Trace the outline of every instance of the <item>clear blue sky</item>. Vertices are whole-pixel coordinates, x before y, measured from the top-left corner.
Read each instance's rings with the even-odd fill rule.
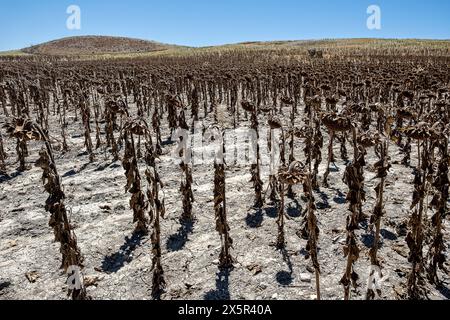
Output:
[[[0,51],[20,48],[63,37],[81,35],[103,35],[126,36],[189,46],[202,46],[261,40],[286,40],[362,37],[399,38],[425,38],[450,39],[450,0],[444,0],[258,0],[68,0],[0,0]],[[382,14],[382,30],[370,30],[366,28],[367,7],[372,4],[380,5]],[[81,8],[81,30],[73,31],[66,29],[67,7],[73,3]]]

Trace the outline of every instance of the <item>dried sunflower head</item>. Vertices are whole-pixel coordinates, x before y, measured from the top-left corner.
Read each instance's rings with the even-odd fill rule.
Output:
[[[167,95],[166,98],[168,103],[176,108],[183,108],[183,106],[179,98],[179,97],[171,95]]]
[[[268,123],[271,129],[273,129],[273,130],[282,128],[282,124],[280,119],[276,117],[270,117],[268,121]]]
[[[334,113],[323,113],[321,118],[322,122],[329,130],[334,131],[341,132],[350,131],[353,127],[353,126],[349,117],[340,116]]]
[[[313,97],[307,97],[306,99],[306,103],[307,105],[312,107],[315,111],[320,111],[322,102],[321,97],[317,95]]]
[[[45,140],[44,139],[36,125],[33,121],[27,118],[14,118],[12,122],[4,126],[7,132],[10,136],[28,141],[32,140],[39,141]]]
[[[336,105],[339,101],[339,99],[335,96],[330,96],[326,98],[326,103],[333,105]]]
[[[143,118],[129,118],[124,125],[123,130],[124,130],[133,134],[141,136],[146,135],[149,131],[148,126],[146,122]]]
[[[273,106],[265,105],[267,106],[262,106],[259,108],[259,112],[260,111],[263,113],[268,113],[272,111],[273,110],[274,110]]]
[[[368,106],[371,111],[374,112],[382,111],[383,109],[380,103],[376,103],[374,104],[369,104],[369,106]]]
[[[294,100],[292,98],[285,96],[284,96],[280,98],[281,102],[282,102],[287,105],[292,105],[294,104]]]
[[[254,104],[248,101],[245,100],[241,102],[241,105],[244,110],[248,112],[253,112],[255,111],[255,107]]]
[[[411,110],[407,108],[401,108],[397,110],[397,118],[402,119],[409,120],[413,120],[417,118],[417,114]]]
[[[284,166],[279,169],[278,176],[281,181],[285,184],[291,185],[295,185],[300,183],[304,181],[306,175],[305,172],[305,168],[304,164],[299,161],[295,161],[290,164],[289,168],[284,167]]]
[[[369,131],[361,133],[360,133],[358,137],[357,138],[357,142],[362,146],[365,148],[369,148],[379,144],[380,142],[381,144],[381,136],[379,132],[377,131]]]
[[[411,127],[406,128],[399,130],[402,132],[407,136],[413,139],[417,140],[434,139],[438,138],[438,133],[426,122],[421,122],[416,125]]]
[[[361,113],[359,114],[365,113],[367,113],[371,112],[371,109],[363,103],[358,103],[360,104],[354,104],[350,106],[350,110],[355,113]]]
[[[125,103],[122,99],[118,98],[108,98],[105,104],[106,109],[110,112],[114,114],[119,114],[124,115],[128,114],[128,111]]]

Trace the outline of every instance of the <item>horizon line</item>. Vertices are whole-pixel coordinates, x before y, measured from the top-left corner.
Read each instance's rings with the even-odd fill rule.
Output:
[[[303,42],[324,41],[347,40],[399,40],[422,41],[441,41],[443,42],[450,41],[450,38],[422,38],[400,37],[396,38],[390,37],[353,37],[331,38],[317,38],[297,39],[293,39],[255,40],[249,40],[237,42],[225,43],[208,45],[196,46],[163,42],[155,40],[133,37],[134,36],[116,35],[94,34],[85,34],[83,35],[68,36],[45,41],[37,44],[31,44],[28,46],[0,51],[0,53],[4,53],[24,50],[33,47],[42,45],[67,39],[90,37],[98,37],[121,38],[139,41],[153,42],[154,43],[165,45],[182,47],[196,49],[217,47],[237,45],[245,44],[260,43],[285,42],[287,43],[292,42]]]

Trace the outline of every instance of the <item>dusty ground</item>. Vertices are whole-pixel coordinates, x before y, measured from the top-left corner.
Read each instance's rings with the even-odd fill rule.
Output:
[[[228,215],[234,246],[232,253],[236,260],[235,267],[231,272],[219,272],[217,265],[221,241],[215,229],[213,205],[213,165],[194,165],[194,212],[196,219],[193,225],[180,225],[179,218],[181,214],[180,169],[173,165],[169,152],[175,148],[175,144],[167,144],[163,150],[169,154],[161,157],[158,166],[163,180],[167,218],[162,222],[163,264],[167,286],[163,299],[315,299],[314,275],[309,261],[304,259],[305,242],[296,235],[301,223],[305,204],[301,197],[301,187],[294,188],[297,194],[295,201],[288,199],[286,205],[289,218],[286,223],[287,250],[283,253],[276,250],[272,245],[276,238],[276,207],[267,204],[260,212],[251,208],[254,193],[251,187],[249,166],[230,166],[227,170],[227,195]],[[88,288],[89,294],[95,299],[149,299],[151,287],[151,245],[148,237],[133,237],[132,211],[128,204],[130,195],[124,192],[125,176],[120,161],[112,164],[110,154],[102,149],[97,149],[95,162],[90,163],[83,146],[82,126],[69,116],[68,140],[70,152],[63,154],[57,151],[56,160],[67,197],[66,204],[70,209],[79,245],[85,257],[85,276],[91,279],[97,278],[96,285]],[[66,277],[60,269],[59,245],[54,242],[52,231],[48,224],[49,215],[43,210],[47,196],[41,183],[41,170],[34,167],[23,173],[16,172],[15,142],[8,139],[6,145],[8,156],[8,176],[0,177],[0,299],[66,299]],[[335,144],[336,161],[329,178],[331,188],[323,188],[315,194],[320,225],[319,260],[322,269],[321,284],[323,299],[343,299],[343,287],[338,283],[344,272],[346,260],[342,250],[345,239],[345,222],[348,206],[345,202],[347,187],[342,181],[345,165],[340,159],[339,145]],[[407,261],[408,249],[401,228],[395,228],[407,219],[412,198],[412,168],[394,164],[387,179],[388,183],[385,194],[387,215],[382,220],[382,244],[379,255],[383,261],[384,272],[390,276],[382,288],[383,299],[396,299],[394,288],[401,293],[410,265]],[[352,292],[352,299],[364,299],[369,263],[368,252],[373,236],[363,228],[357,233],[362,254],[355,267],[361,278],[359,291]],[[368,167],[365,172],[367,199],[364,208],[366,213],[371,214],[375,199],[375,174],[368,169],[377,159],[371,149],[367,157]],[[430,299],[448,299],[450,295],[449,287],[438,289],[430,287]],[[30,155],[27,161],[32,165],[37,158],[40,144],[29,143]],[[402,156],[394,145],[390,147],[392,160],[400,160]],[[51,129],[51,136],[60,139],[60,126],[55,124]],[[298,159],[303,159],[301,140],[297,141],[296,152]],[[324,131],[325,143],[322,155],[325,159],[328,136]],[[445,244],[449,246],[449,233],[445,230]],[[325,170],[325,160],[320,167],[320,176]],[[440,274],[448,285],[449,275]],[[222,119],[227,119],[226,110],[221,110]],[[265,116],[260,116],[261,125],[266,123]],[[170,134],[165,126],[164,139]],[[6,121],[1,115],[0,125]],[[267,184],[267,174],[262,179]],[[411,165],[416,164],[414,156]],[[449,227],[448,219],[444,224]]]

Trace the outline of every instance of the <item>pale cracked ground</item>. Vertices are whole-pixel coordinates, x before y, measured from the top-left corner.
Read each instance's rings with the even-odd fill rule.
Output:
[[[215,228],[213,205],[213,165],[193,166],[195,204],[193,208],[196,219],[193,225],[180,225],[179,218],[181,214],[180,171],[168,154],[161,157],[158,166],[163,182],[167,217],[162,222],[163,265],[167,287],[163,299],[314,299],[315,290],[314,277],[309,261],[304,258],[305,241],[297,236],[305,204],[301,198],[301,187],[296,187],[296,202],[288,199],[286,205],[289,218],[286,222],[287,251],[283,254],[271,246],[276,238],[276,208],[268,204],[259,212],[251,208],[254,193],[251,186],[249,166],[231,166],[226,170],[228,217],[234,244],[232,253],[236,260],[235,267],[231,272],[219,272],[217,265],[220,248],[220,240]],[[79,246],[85,258],[85,275],[91,279],[98,277],[96,285],[88,287],[88,293],[95,299],[150,299],[151,281],[151,245],[148,237],[140,238],[133,237],[132,211],[128,204],[130,195],[124,192],[125,176],[120,161],[111,164],[110,155],[102,149],[97,150],[96,162],[89,163],[83,144],[81,123],[74,123],[73,116],[69,118],[68,140],[70,152],[66,154],[56,153],[57,166],[62,179]],[[49,214],[44,211],[44,204],[47,197],[41,182],[41,170],[34,167],[23,173],[16,173],[15,141],[4,137],[7,143],[9,178],[2,176],[0,182],[0,299],[66,299],[66,277],[60,269],[59,245],[54,242],[52,231],[48,224]],[[324,299],[343,299],[343,290],[339,282],[346,264],[342,249],[345,239],[345,221],[349,206],[345,202],[347,188],[341,180],[346,164],[340,160],[339,145],[335,144],[337,167],[333,167],[329,179],[331,188],[322,188],[316,195],[320,235],[319,262],[322,268],[321,281],[322,294]],[[385,195],[387,215],[382,220],[382,245],[379,253],[385,273],[390,275],[382,289],[384,299],[396,299],[394,287],[401,291],[400,283],[405,283],[410,264],[406,261],[408,250],[404,237],[396,227],[408,218],[412,194],[412,168],[394,164],[388,176]],[[358,233],[361,256],[355,267],[361,278],[359,291],[351,293],[354,300],[364,298],[369,265],[368,251],[373,237],[362,228]],[[367,169],[377,161],[371,149],[367,157],[368,167],[365,171],[365,185],[368,196],[363,210],[370,215],[375,201],[375,174]],[[432,299],[449,299],[449,288],[437,289],[430,287]],[[37,159],[38,143],[31,142],[29,146],[30,156],[27,160],[31,165]],[[392,161],[402,159],[401,155],[395,146],[391,146]],[[303,159],[302,142],[296,141],[296,153],[299,160]],[[51,136],[59,138],[59,124],[51,127]],[[230,118],[222,106],[221,119],[229,122]],[[37,277],[32,284],[25,275],[30,272]],[[328,136],[324,131],[325,145],[322,155],[325,159]],[[172,144],[163,148],[168,153],[176,147]],[[260,122],[267,130],[265,116],[260,116]],[[449,233],[445,230],[445,244],[449,247]],[[164,118],[164,140],[169,136]],[[320,177],[325,170],[325,160],[320,167]],[[449,275],[439,274],[448,283]],[[0,125],[5,124],[5,118],[0,116]],[[447,219],[444,223],[448,231],[449,223]],[[350,159],[353,154],[348,144]],[[416,163],[413,153],[412,167]],[[267,174],[262,179],[267,184]],[[205,123],[210,124],[210,115]]]

